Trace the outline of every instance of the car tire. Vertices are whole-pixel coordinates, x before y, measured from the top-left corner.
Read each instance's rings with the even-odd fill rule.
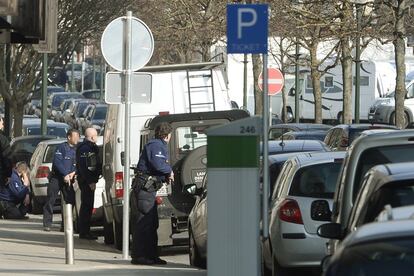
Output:
[[[117,250],[122,250],[123,244],[123,238],[122,223],[119,223],[114,220],[112,224],[113,229],[113,233],[114,245]]]
[[[107,222],[105,214],[104,215],[104,243],[108,245],[113,244],[114,244],[114,233],[112,223],[109,223]]]
[[[278,262],[273,253],[272,255],[272,271],[271,275],[274,276],[289,276],[289,272],[287,268],[282,267]]]
[[[33,196],[31,200],[32,210],[32,214],[42,214],[43,212],[43,208],[44,204],[41,203],[37,197]]]
[[[410,126],[411,122],[410,121],[409,116],[406,111],[405,113],[404,111],[404,119],[405,123],[403,127],[403,129],[409,128],[407,127]],[[395,125],[395,112],[393,112],[390,116],[389,124],[391,125]]]
[[[200,268],[206,269],[206,261],[201,258],[197,247],[191,230],[191,228],[189,225],[189,255],[190,265]]]

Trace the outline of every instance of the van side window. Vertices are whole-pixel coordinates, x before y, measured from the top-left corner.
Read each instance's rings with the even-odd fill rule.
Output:
[[[324,83],[325,88],[330,88],[334,87],[333,81],[333,77],[331,76],[326,76],[325,79],[325,85]]]
[[[413,98],[414,98],[414,85],[410,85],[408,89],[407,90],[407,97],[408,99]]]
[[[141,135],[140,144],[140,152],[142,151],[145,145],[148,141],[148,136],[146,133],[145,135]]]

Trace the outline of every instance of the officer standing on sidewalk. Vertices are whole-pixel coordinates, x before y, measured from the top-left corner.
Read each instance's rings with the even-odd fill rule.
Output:
[[[58,196],[59,191],[60,189],[67,204],[75,204],[75,193],[72,184],[75,178],[76,166],[76,146],[80,138],[79,130],[71,129],[67,133],[67,141],[59,145],[56,150],[54,155],[51,172],[49,176],[49,182],[47,188],[47,198],[43,210],[43,221],[44,231],[50,231],[53,219],[53,207]],[[63,208],[62,211],[62,220],[61,229],[63,232]]]
[[[76,167],[78,184],[81,191],[81,205],[79,215],[79,223],[78,227],[79,231],[79,239],[97,240],[96,236],[91,235],[90,230],[91,219],[94,202],[94,194],[99,177],[101,175],[102,167],[99,156],[99,149],[96,143],[98,138],[96,129],[92,128],[87,128],[85,131],[85,140],[78,145],[76,153]]]
[[[174,180],[174,176],[169,161],[167,145],[171,137],[172,128],[169,123],[160,123],[155,129],[155,139],[150,140],[144,147],[138,162],[136,179],[139,181],[134,181],[134,198],[136,202],[137,214],[133,226],[132,240],[131,264],[149,265],[156,264],[165,265],[166,261],[159,258],[157,247],[158,243],[157,231],[159,223],[156,200],[156,192],[161,186],[162,182],[166,181],[170,182]]]

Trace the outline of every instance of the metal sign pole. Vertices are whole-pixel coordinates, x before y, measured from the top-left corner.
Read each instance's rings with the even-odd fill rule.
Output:
[[[124,37],[125,49],[124,54],[125,68],[124,72],[125,102],[125,134],[124,149],[125,159],[124,176],[123,215],[123,244],[122,249],[123,255],[123,259],[126,260],[129,258],[129,201],[130,179],[130,126],[131,122],[130,115],[130,103],[131,81],[131,44],[132,16],[132,12],[128,10],[124,27]]]
[[[262,144],[263,152],[263,163],[263,184],[263,205],[262,214],[263,238],[268,238],[268,206],[269,184],[268,161],[268,138],[269,120],[268,116],[269,114],[268,77],[268,55],[263,53],[263,146]]]

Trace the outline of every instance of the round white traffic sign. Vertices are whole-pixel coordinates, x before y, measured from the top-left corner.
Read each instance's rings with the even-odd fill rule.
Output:
[[[124,30],[126,26],[126,17],[119,17],[108,24],[103,33],[101,40],[101,50],[104,58],[109,65],[118,71],[122,71],[126,69],[124,58]],[[131,71],[137,71],[146,65],[152,56],[154,49],[154,41],[152,33],[146,24],[142,21],[135,17],[132,17],[131,36]]]
[[[268,94],[269,96],[274,95],[278,93],[283,90],[282,89],[284,84],[284,78],[282,73],[279,69],[269,68],[268,69]],[[258,84],[261,91],[263,91],[263,79],[262,72],[259,76],[258,80]]]

